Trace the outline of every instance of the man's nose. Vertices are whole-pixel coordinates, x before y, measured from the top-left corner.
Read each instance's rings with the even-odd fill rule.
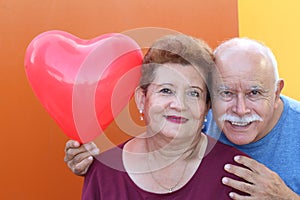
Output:
[[[238,94],[236,97],[235,105],[233,105],[232,109],[234,113],[235,113],[239,116],[243,116],[250,113],[250,109],[247,107],[247,103],[245,97],[246,96],[242,94]]]

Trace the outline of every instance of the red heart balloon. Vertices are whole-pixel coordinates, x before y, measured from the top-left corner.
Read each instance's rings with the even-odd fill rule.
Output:
[[[42,33],[33,39],[27,48],[25,58],[25,69],[27,77],[34,92],[39,100],[51,116],[58,124],[69,138],[85,143],[91,141],[101,134],[127,104],[132,96],[140,78],[140,66],[142,62],[142,53],[137,43],[127,36],[120,34],[108,34],[89,40],[84,40],[76,37],[66,32],[54,30]]]

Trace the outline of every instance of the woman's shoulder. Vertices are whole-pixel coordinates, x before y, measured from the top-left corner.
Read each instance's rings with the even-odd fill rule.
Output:
[[[105,173],[105,171],[109,171],[113,170],[124,171],[124,168],[122,160],[122,155],[123,149],[125,145],[128,141],[126,141],[112,148],[105,151],[94,157],[94,160],[88,172],[94,171],[94,173],[97,172]]]
[[[207,149],[205,154],[207,155],[210,154],[213,156],[222,157],[226,158],[227,157],[232,158],[232,156],[238,155],[242,155],[250,157],[250,156],[234,147],[230,146],[226,144],[224,144],[213,138],[209,136],[207,136],[208,140],[208,144]]]

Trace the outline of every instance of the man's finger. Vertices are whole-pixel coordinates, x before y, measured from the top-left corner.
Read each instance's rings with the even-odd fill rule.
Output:
[[[248,168],[254,172],[258,174],[262,173],[261,172],[262,167],[261,166],[262,164],[251,158],[245,156],[241,156],[239,155],[234,157],[235,162],[236,162],[243,165]]]
[[[252,194],[254,190],[254,186],[252,184],[241,181],[239,181],[232,179],[228,177],[224,177],[223,176],[222,181],[223,184],[235,189],[243,192],[248,194]]]
[[[81,145],[80,144],[78,141],[72,140],[68,140],[65,146],[65,153],[68,149],[73,148],[77,148]]]
[[[247,168],[245,168],[243,167],[230,164],[226,164],[224,167],[225,171],[226,171],[239,177],[251,183],[254,183],[256,174],[252,172],[252,171]]]
[[[89,151],[91,155],[98,155],[100,152],[98,148],[95,143],[91,142],[83,145],[87,152],[88,151]]]
[[[76,147],[74,147],[74,143],[70,142],[68,143],[69,147],[70,148],[66,148],[65,153],[65,161],[71,160],[76,156],[82,154],[82,157],[88,157],[85,155],[91,155],[95,156],[99,154],[100,152],[100,151],[97,147],[93,142],[89,143]]]
[[[74,173],[77,175],[85,175],[89,167],[93,161],[93,157],[92,156],[88,156],[90,157],[84,159],[80,162],[72,167],[71,169],[73,172]]]
[[[231,199],[238,200],[251,200],[252,199],[251,196],[245,196],[238,194],[234,192],[230,192],[229,195]]]

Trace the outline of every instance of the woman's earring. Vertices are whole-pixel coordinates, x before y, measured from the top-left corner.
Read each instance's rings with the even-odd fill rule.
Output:
[[[144,119],[143,114],[143,110],[141,109],[139,109],[140,116],[140,120],[143,121]]]
[[[205,117],[202,127],[202,130],[205,130],[205,126],[207,122],[207,118]]]

